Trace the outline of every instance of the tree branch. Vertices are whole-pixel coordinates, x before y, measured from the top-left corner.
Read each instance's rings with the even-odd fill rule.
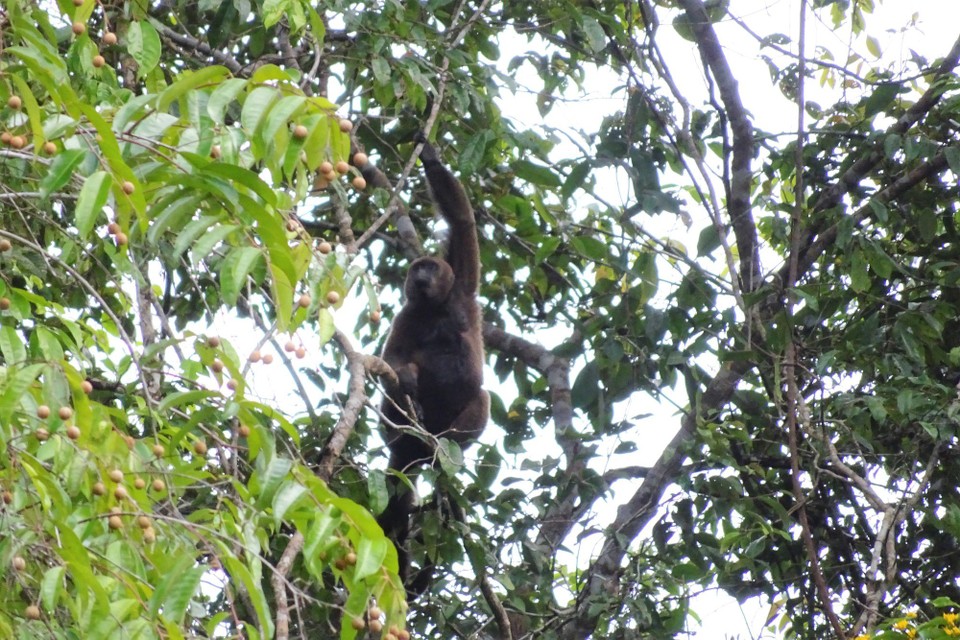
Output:
[[[242,71],[243,67],[236,59],[220,50],[214,49],[198,38],[177,32],[159,22],[152,22],[159,30],[161,36],[173,43],[181,47],[187,48],[203,55],[227,68],[233,75],[240,75]]]
[[[731,182],[729,190],[728,213],[737,242],[740,258],[740,275],[743,280],[742,287],[746,293],[753,291],[762,283],[756,226],[752,217],[750,199],[753,174],[751,168],[754,151],[753,128],[739,94],[737,81],[726,59],[716,33],[701,0],[679,0],[678,4],[684,9],[694,32],[698,47],[710,72],[716,81],[732,133]]]
[[[688,446],[693,441],[697,425],[704,417],[719,410],[730,400],[740,381],[752,365],[740,360],[724,364],[703,392],[698,410],[687,412],[681,421],[681,427],[631,498],[619,508],[615,520],[608,530],[601,552],[586,572],[585,579],[586,584],[579,594],[576,613],[561,632],[561,637],[567,640],[581,640],[595,631],[597,619],[604,613],[604,608],[596,606],[596,598],[606,596],[614,599],[620,588],[620,566],[628,546],[655,514],[666,487],[675,480],[687,453]]]

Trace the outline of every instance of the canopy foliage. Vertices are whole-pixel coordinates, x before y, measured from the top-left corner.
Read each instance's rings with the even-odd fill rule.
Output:
[[[950,637],[957,628],[960,516],[958,433],[960,365],[959,44],[931,39],[895,55],[874,20],[873,0],[813,0],[780,4],[782,32],[745,0],[312,2],[301,0],[117,2],[4,0],[0,61],[0,323],[0,636],[21,638],[368,637],[628,638],[681,636],[696,626],[697,594],[710,588],[773,610],[770,623],[785,637]],[[481,443],[464,452],[441,446],[438,465],[424,473],[412,556],[437,568],[430,590],[408,605],[397,574],[397,553],[374,519],[386,503],[386,455],[378,433],[379,353],[410,259],[436,245],[429,200],[416,168],[414,135],[426,129],[474,199],[481,241],[491,422]],[[359,148],[376,164],[338,176],[322,177],[323,163],[351,162]],[[800,24],[846,34],[810,43]]]

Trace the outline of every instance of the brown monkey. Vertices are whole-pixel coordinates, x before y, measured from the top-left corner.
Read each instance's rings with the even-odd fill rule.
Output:
[[[420,156],[434,203],[449,226],[449,236],[444,258],[422,257],[411,263],[404,285],[405,304],[394,320],[382,356],[397,374],[399,384],[389,390],[382,407],[386,442],[390,452],[389,467],[409,475],[415,474],[418,467],[434,458],[433,445],[413,433],[415,423],[434,436],[453,440],[463,447],[475,441],[486,425],[489,411],[489,395],[482,388],[483,351],[480,309],[476,299],[480,275],[479,251],[474,213],[462,186],[452,173],[441,164],[434,148],[421,135],[419,140],[424,143]],[[393,494],[379,520],[385,531],[396,543],[400,557],[401,578],[406,578],[408,561],[404,547],[409,531],[414,495],[405,485],[393,481]]]

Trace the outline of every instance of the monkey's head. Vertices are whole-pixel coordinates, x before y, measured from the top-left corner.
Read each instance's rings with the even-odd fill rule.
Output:
[[[404,286],[404,290],[407,301],[413,304],[441,305],[446,302],[452,290],[455,277],[452,269],[446,261],[432,257],[421,257],[414,261],[409,268]]]

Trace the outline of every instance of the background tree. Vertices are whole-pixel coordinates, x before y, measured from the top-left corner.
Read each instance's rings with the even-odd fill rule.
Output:
[[[787,637],[950,637],[956,627],[960,458],[957,454],[960,276],[957,203],[960,39],[885,56],[883,32],[871,33],[872,0],[788,2],[793,32],[771,31],[751,2],[349,2],[53,3],[8,0],[2,14],[0,253],[0,482],[2,486],[0,632],[5,637],[462,637],[623,638],[680,636],[692,621],[696,593],[717,587],[738,600],[769,603]],[[438,466],[422,474],[413,557],[436,568],[430,591],[407,608],[395,553],[374,520],[388,500],[375,394],[388,370],[377,357],[409,260],[433,245],[425,188],[415,174],[414,133],[428,130],[475,199],[480,233],[493,422],[481,444],[465,453],[438,442]],[[557,125],[554,117],[601,76],[618,107]],[[675,436],[651,466],[642,463],[653,432],[664,430],[661,406],[676,405]],[[754,41],[771,77],[748,75],[727,47]],[[808,43],[807,23],[843,31],[846,40]],[[544,123],[529,129],[513,106],[529,95]],[[761,130],[759,114],[772,108],[789,115],[779,130]],[[695,52],[696,74],[670,62],[677,51]]]

